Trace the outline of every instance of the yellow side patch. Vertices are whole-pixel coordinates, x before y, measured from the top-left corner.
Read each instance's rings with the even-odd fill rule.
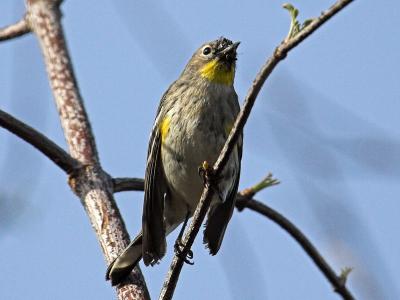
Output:
[[[171,118],[169,117],[165,117],[162,121],[160,125],[161,140],[163,144],[165,140],[169,131]]]
[[[227,137],[229,136],[230,132],[231,131],[233,127],[233,123],[231,122],[226,122],[224,125],[224,127],[225,133]]]
[[[234,66],[232,65],[231,69],[227,70],[225,66],[221,65],[216,59],[207,63],[200,71],[201,76],[213,82],[227,85],[231,85],[233,84],[234,76]]]

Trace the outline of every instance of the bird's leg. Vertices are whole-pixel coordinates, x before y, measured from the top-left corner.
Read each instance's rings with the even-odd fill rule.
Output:
[[[188,210],[183,224],[174,245],[175,254],[183,259],[186,264],[192,265],[195,263],[189,260],[193,258],[193,251],[189,249],[186,255],[185,254],[184,256],[182,251],[184,247],[183,240],[182,242],[183,235],[190,217],[190,210]]]
[[[224,176],[218,176],[218,177],[214,174],[214,170],[212,166],[211,167],[207,161],[204,161],[201,166],[198,167],[198,171],[199,175],[203,180],[203,184],[205,185],[208,183],[212,186],[217,186],[219,182],[223,177]]]
[[[208,180],[210,176],[209,176],[212,171],[212,170],[207,161],[204,161],[198,168],[198,173],[200,177],[201,177],[203,181],[203,185],[205,186],[206,185]]]

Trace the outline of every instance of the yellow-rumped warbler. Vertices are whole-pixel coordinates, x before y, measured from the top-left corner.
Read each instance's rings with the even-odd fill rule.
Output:
[[[161,99],[150,138],[145,179],[145,188],[142,224],[142,231],[109,267],[106,276],[115,285],[119,283],[127,276],[142,257],[145,265],[154,265],[166,254],[166,236],[194,213],[202,192],[204,184],[199,172],[199,167],[205,161],[212,165],[216,160],[229,134],[240,108],[237,95],[233,86],[236,63],[236,52],[239,42],[234,43],[222,37],[203,45],[195,52],[179,78],[168,89]],[[218,252],[228,223],[233,212],[239,180],[242,150],[242,138],[241,136],[218,182],[218,190],[211,203],[204,232],[204,242],[213,256]]]

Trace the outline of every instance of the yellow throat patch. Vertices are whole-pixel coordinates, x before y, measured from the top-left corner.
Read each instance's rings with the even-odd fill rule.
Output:
[[[233,84],[234,76],[234,68],[233,64],[229,70],[228,70],[215,59],[206,64],[200,71],[201,76],[207,79],[212,82],[227,85],[231,85]]]

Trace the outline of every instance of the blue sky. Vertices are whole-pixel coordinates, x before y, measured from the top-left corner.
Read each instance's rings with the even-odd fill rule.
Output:
[[[398,73],[400,57],[400,43],[398,37],[400,1],[356,1],[294,50],[274,72],[260,94],[245,131],[241,188],[249,187],[271,171],[282,183],[278,186],[261,192],[257,197],[286,216],[300,227],[337,271],[346,266],[354,267],[347,285],[359,299],[400,299],[400,241],[398,237],[400,202],[400,117],[400,87]],[[279,1],[253,1],[229,3],[222,1],[77,1],[65,0],[62,7],[65,32],[79,84],[93,127],[103,167],[114,176],[143,177],[148,137],[160,97],[171,82],[176,79],[195,49],[204,42],[222,36],[241,41],[235,87],[242,100],[258,70],[286,34],[290,19]],[[116,292],[104,281],[105,263],[91,226],[79,201],[68,188],[65,175],[38,152],[4,130],[0,130],[0,246],[1,250],[0,299],[25,299],[28,291],[30,299],[113,299]],[[216,257],[210,257],[199,239],[194,245],[195,265],[184,267],[176,292],[177,299],[338,299],[327,281],[298,245],[280,228],[270,221],[250,211],[234,214],[221,250]],[[49,88],[40,52],[34,36],[29,36],[0,44],[0,107],[38,129],[65,148],[65,143]],[[140,229],[142,193],[131,192],[115,195],[131,237]],[[143,269],[151,295],[157,297],[172,256],[175,234],[169,238],[168,254],[158,266]],[[19,19],[23,12],[23,1],[1,0],[0,5],[0,27]],[[293,1],[300,10],[300,19],[316,16],[333,1]]]

